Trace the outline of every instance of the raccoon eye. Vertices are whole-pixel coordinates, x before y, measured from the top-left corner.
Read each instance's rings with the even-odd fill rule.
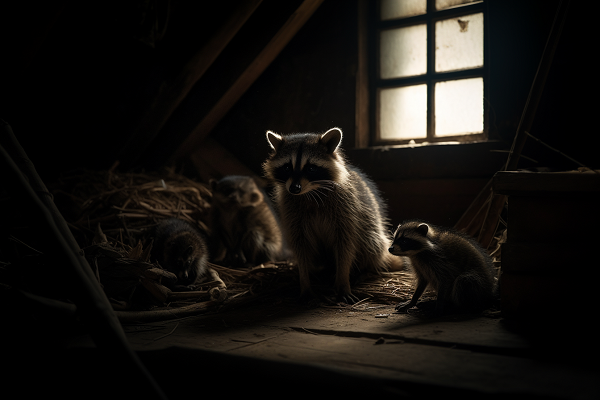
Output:
[[[312,177],[316,177],[316,175],[318,175],[321,170],[321,168],[317,166],[311,164],[307,164],[304,169],[304,172],[308,175]]]
[[[280,181],[286,181],[292,173],[293,169],[291,163],[288,163],[278,168],[274,171],[274,178]]]

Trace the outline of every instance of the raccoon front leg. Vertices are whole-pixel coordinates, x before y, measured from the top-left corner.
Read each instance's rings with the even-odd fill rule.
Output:
[[[351,292],[350,281],[350,271],[354,257],[354,253],[348,251],[348,249],[336,250],[336,272],[334,286],[336,292],[339,300],[346,302],[348,304],[355,304],[359,299]]]
[[[415,306],[428,285],[428,282],[423,278],[418,278],[417,282],[417,286],[410,301],[404,302],[399,303],[395,308],[396,312],[406,313],[408,309],[409,309]]]
[[[297,262],[299,274],[300,286],[300,302],[305,304],[312,305],[316,305],[318,302],[318,298],[312,290],[310,282],[310,278],[311,262],[307,257],[301,256],[297,256]]]
[[[252,267],[261,263],[268,261],[264,247],[264,239],[262,234],[258,231],[250,230],[244,236],[242,240],[241,247],[242,251],[245,256],[245,262],[246,266]]]

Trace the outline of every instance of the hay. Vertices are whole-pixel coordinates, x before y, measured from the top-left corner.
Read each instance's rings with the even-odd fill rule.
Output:
[[[112,169],[107,171],[82,171],[65,176],[51,187],[57,206],[65,218],[120,320],[125,321],[149,321],[175,318],[207,312],[217,312],[230,306],[284,298],[295,301],[299,295],[298,271],[292,262],[276,260],[250,268],[234,269],[214,264],[208,264],[212,275],[189,292],[172,292],[163,283],[176,277],[150,260],[151,243],[149,239],[149,232],[161,218],[176,217],[186,220],[208,233],[211,193],[208,186],[171,171],[160,173],[119,173]],[[374,308],[387,307],[409,299],[414,291],[414,278],[410,269],[373,276],[367,276],[353,286],[353,293],[362,300],[353,305],[338,303],[330,287],[320,287],[315,283],[315,291],[323,295],[321,307],[348,307],[355,311],[370,311]],[[493,253],[495,264],[499,264],[501,243],[504,239],[505,232],[496,239]],[[25,243],[21,243],[30,253],[41,259],[39,252]],[[433,292],[426,292],[422,299],[434,297]]]
[[[81,239],[89,239],[99,223],[103,231],[119,248],[131,248],[137,245],[137,241],[162,218],[173,217],[185,220],[208,232],[206,224],[212,195],[208,186],[171,171],[160,173],[118,173],[110,170],[98,172],[86,171],[61,178],[52,192],[55,197],[55,201],[69,225]]]
[[[60,180],[49,186],[57,207],[67,222],[102,288],[122,321],[146,321],[167,319],[207,312],[217,312],[229,306],[282,298],[295,301],[299,294],[298,272],[292,262],[276,260],[250,268],[234,269],[214,264],[209,264],[212,275],[189,292],[172,292],[163,284],[175,277],[150,259],[151,244],[149,233],[159,220],[170,217],[182,218],[210,234],[208,225],[212,193],[207,185],[171,171],[159,173],[120,173],[113,169],[106,171],[78,171],[63,176]],[[352,288],[354,292],[362,300],[353,306],[337,303],[334,295],[324,297],[323,306],[351,307],[355,310],[365,310],[375,307],[391,305],[410,297],[412,289],[412,276],[408,271],[366,277]]]

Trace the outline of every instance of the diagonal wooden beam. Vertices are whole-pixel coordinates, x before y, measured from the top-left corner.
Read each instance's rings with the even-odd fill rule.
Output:
[[[198,148],[209,133],[270,64],[321,4],[323,0],[305,0],[288,19],[281,28],[225,93],[216,103],[208,113],[193,130],[183,142],[175,153],[174,158],[179,159],[188,156]]]
[[[570,0],[562,0],[558,6],[553,24],[550,31],[539,65],[534,78],[524,110],[522,114],[504,170],[509,171],[516,169],[527,135],[524,133],[531,130],[536,115],[537,107],[541,100],[555,53],[559,43],[562,30],[567,18],[567,13]],[[499,194],[494,194],[491,200],[484,220],[479,231],[478,240],[481,245],[485,248],[489,246],[497,229],[501,213],[506,202],[507,196]]]
[[[179,74],[172,83],[164,86],[160,91],[138,125],[129,142],[122,152],[121,155],[141,154],[143,149],[140,148],[140,144],[148,144],[156,137],[174,111],[185,98],[196,83],[205,73],[253,13],[263,0],[243,0],[238,2],[237,7],[231,10],[230,16],[201,49],[186,63]]]

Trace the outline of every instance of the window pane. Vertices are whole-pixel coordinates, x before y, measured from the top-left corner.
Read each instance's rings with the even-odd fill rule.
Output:
[[[386,79],[419,75],[426,73],[427,67],[427,30],[425,24],[401,28],[385,30],[380,33],[380,75],[382,79]]]
[[[381,8],[381,19],[386,20],[424,14],[426,13],[427,0],[381,0],[380,4]]]
[[[379,92],[379,112],[380,134],[381,139],[409,139],[426,138],[427,134],[427,84],[418,85],[387,89],[381,89]]]
[[[459,5],[482,1],[480,0],[436,0],[436,1],[435,5],[437,10],[440,10],[452,7]]]
[[[435,68],[437,72],[450,71],[483,66],[483,13],[476,13],[478,14],[467,15],[456,18],[448,19],[436,22],[435,29],[436,50],[435,53]]]
[[[461,134],[474,134],[483,132],[483,78],[473,78],[460,80],[441,82],[435,83],[435,136],[447,136]]]

